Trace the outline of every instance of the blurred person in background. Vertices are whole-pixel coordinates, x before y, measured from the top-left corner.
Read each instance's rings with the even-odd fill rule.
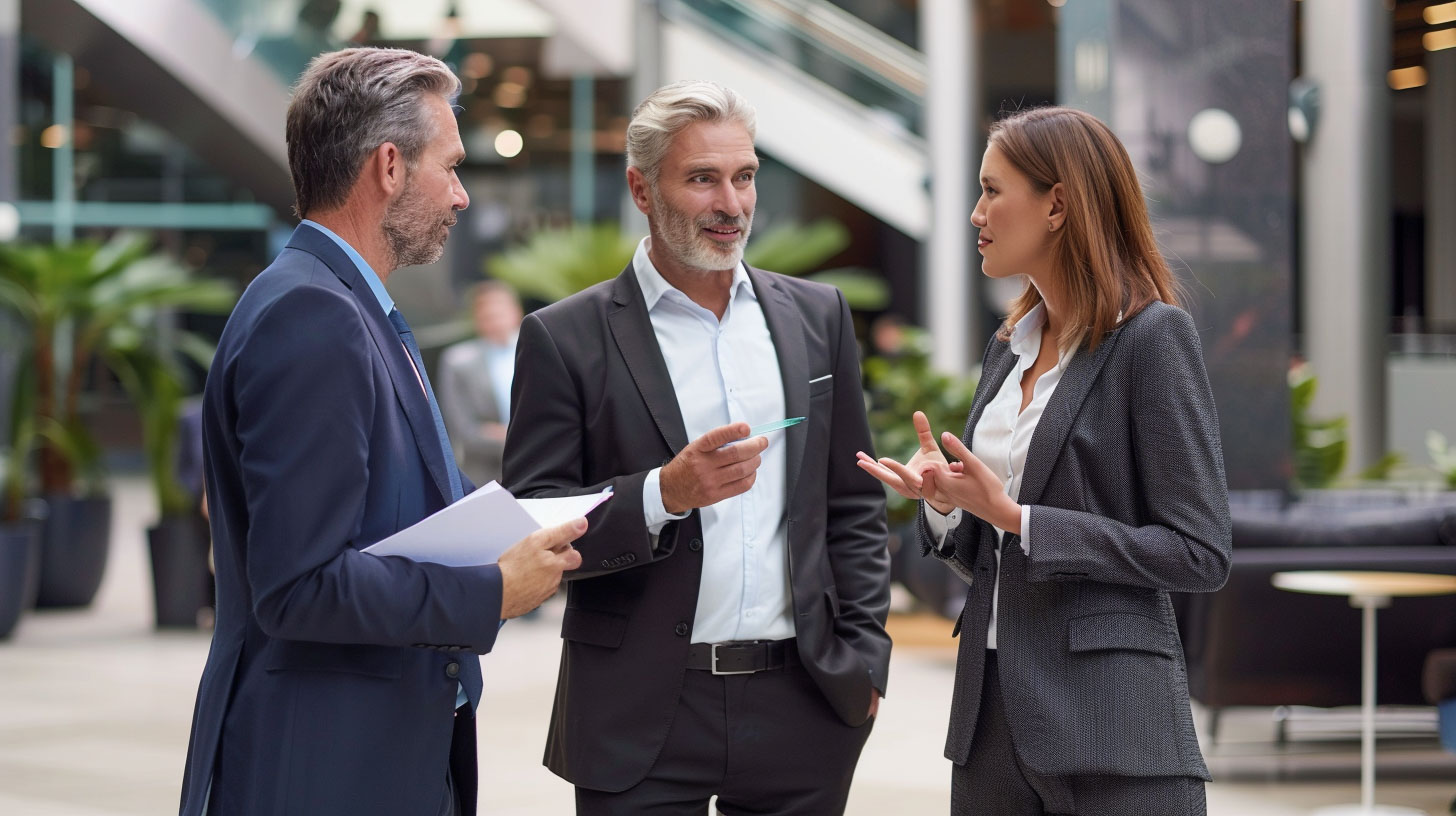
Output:
[[[581,559],[569,544],[587,527],[582,518],[529,535],[490,565],[457,568],[359,552],[459,499],[474,487],[459,473],[412,333],[383,285],[396,268],[437,261],[458,212],[469,204],[455,171],[465,156],[451,107],[460,83],[440,61],[400,49],[351,49],[317,57],[296,86],[286,119],[287,150],[301,222],[282,253],[246,289],[222,333],[204,391],[203,435],[206,486],[216,562],[218,605],[213,640],[198,692],[181,797],[182,816],[474,814],[477,800],[475,716],[482,685],[478,655],[491,651],[501,622],[538,606]]]
[[[723,814],[834,814],[843,812],[852,777],[886,684],[891,643],[884,626],[890,598],[884,489],[855,467],[851,451],[870,444],[853,323],[842,293],[832,287],[750,268],[741,261],[756,204],[754,110],[735,92],[710,82],[683,82],[657,90],[637,108],[627,129],[628,185],[651,230],[623,274],[527,316],[522,326],[505,459],[506,485],[519,495],[538,497],[615,491],[580,546],[585,564],[569,578],[561,666],[545,759],[551,770],[574,784],[579,814],[707,814],[712,796]],[[808,420],[765,436],[750,436],[750,428],[788,417]]]
[[[451,346],[441,355],[439,399],[442,414],[460,466],[467,476],[478,485],[502,479],[501,463],[510,411],[510,392],[514,369],[517,337],[523,316],[522,307],[516,292],[505,282],[490,280],[473,286],[469,297],[477,337]]]
[[[1026,276],[1027,286],[985,351],[982,373],[963,439],[947,431],[939,439],[956,462],[947,462],[922,411],[912,416],[921,448],[906,464],[860,452],[860,466],[908,498],[923,500],[916,530],[922,545],[971,584],[956,630],[961,637],[945,756],[952,760],[953,814],[1121,816],[1205,814],[1204,782],[1210,778],[1193,729],[1183,655],[1168,593],[1215,591],[1227,578],[1231,555],[1231,527],[1217,417],[1196,328],[1177,302],[1175,281],[1153,238],[1141,187],[1123,146],[1103,122],[1065,107],[1025,110],[993,126],[981,168],[982,195],[972,215],[986,276]]]

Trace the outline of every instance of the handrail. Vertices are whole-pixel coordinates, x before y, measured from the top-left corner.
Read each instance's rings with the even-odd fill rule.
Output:
[[[838,53],[864,67],[874,71],[915,97],[923,97],[926,89],[927,64],[924,56],[916,50],[868,25],[850,13],[824,0],[726,0],[732,4],[750,8],[760,16],[794,27],[827,49]]]

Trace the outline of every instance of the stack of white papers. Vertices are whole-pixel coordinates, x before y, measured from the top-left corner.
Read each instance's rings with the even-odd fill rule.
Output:
[[[521,539],[541,528],[560,524],[585,515],[612,495],[610,486],[600,493],[558,498],[518,500],[493,480],[462,499],[415,524],[362,550],[376,556],[394,555],[452,566],[471,566],[495,563],[504,552]]]

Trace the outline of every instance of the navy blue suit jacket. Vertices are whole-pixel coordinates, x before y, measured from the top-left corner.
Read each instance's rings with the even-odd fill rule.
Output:
[[[286,249],[245,291],[223,332],[205,389],[203,439],[217,578],[217,627],[199,689],[182,792],[183,816],[200,815],[209,789],[213,816],[236,814],[434,814],[442,801],[451,751],[458,683],[479,692],[478,654],[490,651],[498,628],[502,582],[496,565],[458,569],[358,551],[441,508],[449,501],[447,466],[424,395],[396,332],[354,264],[330,238],[305,224],[295,231]],[[474,776],[456,783],[474,791]]]

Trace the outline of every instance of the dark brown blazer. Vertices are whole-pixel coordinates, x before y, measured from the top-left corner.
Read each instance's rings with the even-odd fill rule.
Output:
[[[666,463],[688,443],[675,392],[631,266],[619,276],[527,316],[521,328],[504,465],[506,487],[519,497],[562,496],[614,489],[614,497],[590,516],[591,528],[577,543],[584,565],[569,578],[562,659],[545,761],[553,771],[574,783],[595,790],[622,791],[644,778],[665,741],[682,687],[702,565],[702,532],[699,512],[665,526],[655,549],[644,522],[642,492],[647,472]],[[891,641],[883,628],[888,608],[889,570],[883,487],[855,465],[855,451],[871,449],[850,310],[835,288],[750,268],[749,276],[773,339],[782,375],[787,415],[808,417],[774,442],[786,447],[788,558],[799,656],[826,699],[846,724],[864,723],[873,689],[885,690]]]

